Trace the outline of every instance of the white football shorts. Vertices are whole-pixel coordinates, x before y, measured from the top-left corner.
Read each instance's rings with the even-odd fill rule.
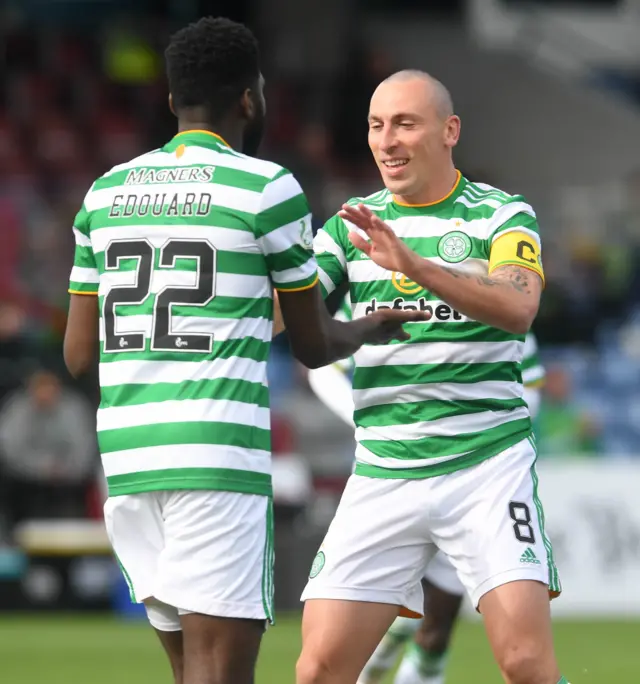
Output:
[[[107,533],[119,564],[126,579],[134,602],[145,602],[151,624],[162,631],[180,630],[179,614],[196,613],[222,617],[273,620],[273,564],[274,560],[272,503],[269,497],[224,491],[190,490],[185,491],[162,491],[112,497],[107,500],[104,508]]]
[[[550,543],[544,532],[544,514],[538,494],[538,480],[535,468],[536,451],[529,438],[475,466],[442,476],[422,479],[391,479],[351,476],[326,536],[314,561],[302,599],[337,599],[395,604],[401,607],[400,615],[418,617],[424,612],[421,579],[428,564],[439,548],[447,555],[475,607],[484,594],[501,585],[518,580],[533,580],[548,584],[552,597],[560,593],[560,585]]]

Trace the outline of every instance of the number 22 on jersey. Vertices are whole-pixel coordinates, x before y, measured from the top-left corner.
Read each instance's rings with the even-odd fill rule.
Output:
[[[214,336],[210,333],[175,333],[172,326],[172,309],[174,305],[193,307],[205,307],[215,296],[216,266],[216,249],[205,239],[169,239],[159,250],[145,239],[111,241],[105,251],[105,271],[119,271],[127,260],[136,260],[134,284],[111,287],[103,300],[102,315],[104,323],[103,353],[145,351],[145,331],[118,332],[118,307],[143,305],[151,295],[155,297],[152,311],[150,351],[181,351],[211,353]],[[176,261],[185,259],[195,262],[195,285],[174,287],[168,285],[152,295],[152,283],[156,258],[158,262],[158,269],[175,269]]]

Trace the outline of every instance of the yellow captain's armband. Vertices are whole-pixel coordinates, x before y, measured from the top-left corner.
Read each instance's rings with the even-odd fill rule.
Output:
[[[488,274],[503,266],[514,265],[529,269],[538,274],[544,283],[544,276],[539,245],[529,234],[518,231],[512,231],[496,239],[491,248]]]

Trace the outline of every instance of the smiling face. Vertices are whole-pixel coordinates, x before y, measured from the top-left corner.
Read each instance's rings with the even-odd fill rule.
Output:
[[[371,100],[369,116],[369,144],[385,185],[389,190],[404,201],[416,204],[433,201],[425,197],[438,178],[452,168],[452,148],[457,144],[460,130],[460,119],[452,114],[450,100],[444,88],[434,81],[418,77],[405,80],[387,80],[377,88]]]

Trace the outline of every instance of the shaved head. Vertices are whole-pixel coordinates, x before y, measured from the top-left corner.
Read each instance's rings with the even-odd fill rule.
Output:
[[[403,70],[394,74],[382,82],[376,89],[371,99],[368,118],[369,128],[369,145],[387,188],[402,202],[413,204],[429,204],[447,195],[456,181],[457,175],[452,156],[452,150],[458,142],[460,130],[460,119],[454,113],[451,95],[444,85],[429,74],[418,70]]]
[[[454,114],[453,100],[449,91],[441,82],[426,72],[420,70],[408,69],[396,72],[383,81],[380,85],[391,83],[417,81],[427,88],[435,108],[440,118],[445,119]]]

